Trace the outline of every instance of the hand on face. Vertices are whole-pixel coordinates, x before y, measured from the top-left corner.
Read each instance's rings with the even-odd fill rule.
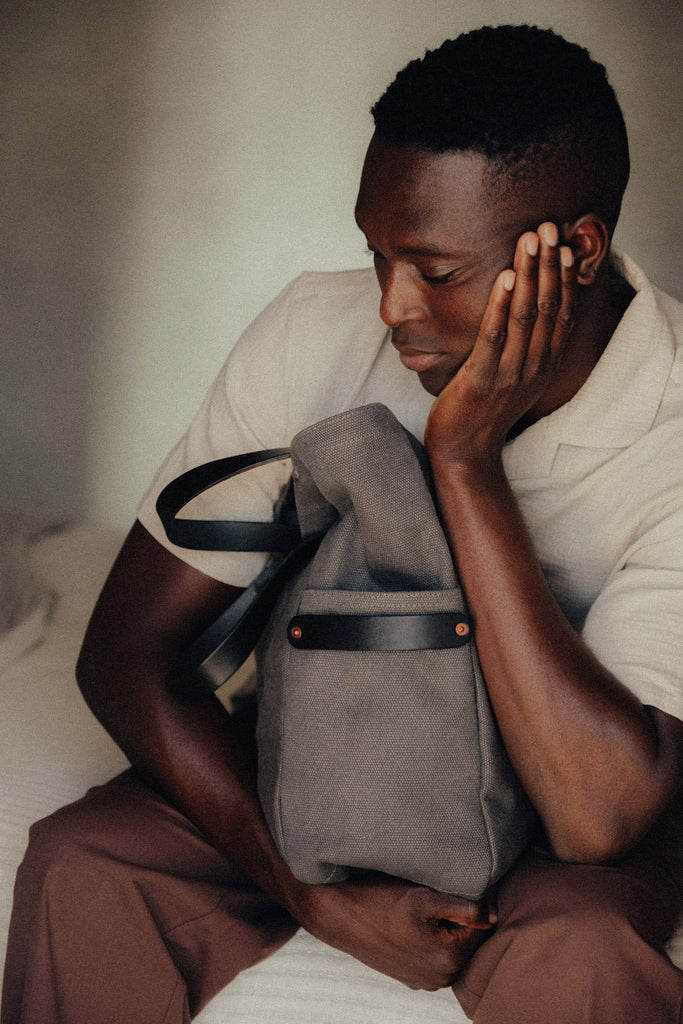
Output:
[[[498,457],[508,434],[542,398],[558,367],[572,328],[576,287],[576,276],[572,251],[560,245],[555,224],[545,223],[537,231],[524,233],[517,242],[513,270],[504,270],[495,280],[473,350],[457,373],[441,392],[430,413],[425,434],[425,443],[429,452],[453,461]]]

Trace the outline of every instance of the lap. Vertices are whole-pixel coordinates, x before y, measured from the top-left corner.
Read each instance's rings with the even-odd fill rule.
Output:
[[[574,864],[559,862],[542,845],[527,852],[501,882],[498,894],[498,925],[495,933],[477,951],[453,988],[460,1002],[475,1022],[505,1024],[524,1019],[526,1024],[550,1019],[559,1022],[638,1020],[639,1024],[678,1022],[683,995],[683,974],[668,960],[663,947],[673,931],[682,909],[683,839],[679,806],[671,810],[630,854],[612,865]]]
[[[654,957],[652,970],[659,970],[663,944],[672,932],[681,902],[681,820],[675,816],[659,825],[629,856],[612,866],[575,865],[558,862],[542,847],[528,852],[501,882],[498,897],[499,924],[496,933],[481,946],[461,976],[454,990],[465,1008],[474,1012],[495,976],[508,993],[529,984],[530,972],[541,979],[555,973],[554,985],[568,983],[568,962],[575,968],[587,958],[598,964],[602,944],[610,947],[609,970],[613,972],[620,956],[618,930],[624,924],[624,943],[636,934],[641,958]],[[91,857],[102,857],[142,886],[160,929],[176,943],[174,958],[186,974],[199,968],[191,963],[200,943],[205,958],[210,945],[224,948],[228,933],[234,934],[236,918],[252,926],[258,921],[261,932],[243,965],[266,954],[296,930],[296,924],[210,844],[187,818],[147,785],[131,770],[34,826],[32,836],[34,866],[43,857],[48,861],[71,844]],[[227,980],[221,963],[210,991]],[[194,979],[197,990],[204,988],[199,978]],[[273,942],[265,939],[271,930]]]
[[[7,1020],[24,1020],[13,1006],[35,998],[40,1004],[26,1019],[50,1021],[61,1018],[55,1008],[50,978],[60,977],[57,1002],[69,1005],[72,1021],[109,1020],[112,1012],[110,994],[119,992],[115,1019],[157,1019],[152,1014],[182,990],[192,1016],[240,972],[277,950],[299,927],[289,914],[205,840],[200,831],[179,811],[129,770],[32,826],[28,851],[17,875],[6,984]],[[41,974],[42,981],[25,994],[25,978]],[[169,1019],[187,1019],[180,1010]]]
[[[540,845],[527,852],[498,886],[499,930],[522,918],[529,920],[532,914],[546,918],[552,915],[611,907],[613,912],[629,914],[636,927],[651,931],[653,941],[665,942],[675,927],[683,902],[683,819],[678,806],[652,830],[639,846],[620,862],[606,866],[566,864],[556,860]],[[142,867],[161,879],[167,874],[219,886],[233,886],[256,889],[250,879],[220,854],[182,813],[149,786],[131,769],[102,785],[92,788],[84,797],[31,827],[33,856],[52,856],[54,846],[61,850],[71,842],[94,853],[98,852],[126,865]]]

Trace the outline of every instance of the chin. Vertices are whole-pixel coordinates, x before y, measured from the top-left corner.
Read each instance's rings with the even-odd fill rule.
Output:
[[[426,371],[417,374],[423,389],[433,396],[438,397],[455,375],[456,371],[454,371],[450,374],[446,375],[442,372],[430,371]]]

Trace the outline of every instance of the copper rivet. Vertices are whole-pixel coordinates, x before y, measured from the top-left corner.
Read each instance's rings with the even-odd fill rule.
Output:
[[[291,628],[290,633],[291,637],[296,640],[300,639],[302,635],[302,630],[299,626],[295,626]]]
[[[469,628],[467,624],[463,622],[459,622],[455,627],[456,633],[460,636],[464,636],[468,634]]]

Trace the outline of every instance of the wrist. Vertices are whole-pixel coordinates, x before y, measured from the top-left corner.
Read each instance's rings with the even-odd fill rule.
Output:
[[[457,452],[439,447],[428,449],[429,461],[437,488],[444,484],[457,487],[478,488],[495,485],[506,479],[502,458],[502,451],[488,450],[480,453],[474,450]]]
[[[276,898],[295,920],[311,934],[324,941],[332,941],[333,945],[338,916],[339,886],[334,884],[314,884],[304,883],[291,876],[283,881]],[[336,939],[342,939],[339,934]]]

